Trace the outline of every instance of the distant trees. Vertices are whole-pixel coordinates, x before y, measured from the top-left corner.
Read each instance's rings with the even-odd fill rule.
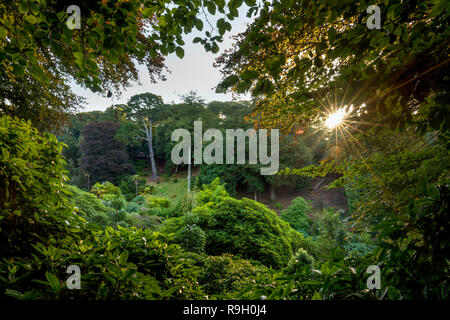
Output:
[[[95,122],[87,125],[82,132],[82,141],[80,145],[83,155],[82,157],[81,168],[89,173],[92,183],[97,182],[108,181],[117,182],[120,176],[131,173],[135,170],[130,162],[123,143],[118,141],[114,138],[120,125],[119,123],[109,122]]]

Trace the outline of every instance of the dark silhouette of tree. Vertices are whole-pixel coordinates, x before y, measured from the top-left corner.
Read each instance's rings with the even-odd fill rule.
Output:
[[[125,174],[133,173],[134,169],[129,160],[124,143],[118,141],[114,138],[120,125],[119,123],[109,122],[96,122],[86,125],[82,132],[82,141],[80,145],[83,154],[81,166],[83,170],[88,172],[91,179],[91,183],[107,181],[115,183],[118,181],[119,177]]]

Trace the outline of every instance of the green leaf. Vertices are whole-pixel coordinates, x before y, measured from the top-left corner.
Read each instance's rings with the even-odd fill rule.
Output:
[[[328,38],[330,42],[333,42],[336,38],[336,31],[332,26],[330,29],[329,27],[328,34]]]
[[[24,297],[23,296],[23,294],[18,291],[11,289],[6,289],[5,292],[5,294],[11,297],[18,298]]]
[[[195,27],[200,31],[204,30],[203,29],[203,25],[204,27],[203,21],[199,19],[197,19],[195,23]]]
[[[181,60],[184,56],[184,50],[183,48],[178,46],[177,48],[176,46],[176,54]]]
[[[0,40],[2,40],[6,38],[7,34],[7,29],[5,28],[0,26]]]
[[[122,252],[119,258],[119,264],[124,265],[125,265],[128,259],[129,254],[128,251],[123,251],[125,252]]]
[[[438,16],[439,15],[443,12],[446,7],[448,1],[444,0],[436,0],[431,2],[435,3],[431,11],[431,15],[434,17]]]
[[[216,13],[216,6],[214,2],[209,2],[206,4],[208,12],[213,15]]]
[[[54,291],[59,292],[60,290],[60,283],[58,277],[53,274],[47,271],[46,273],[46,277],[50,285]]]

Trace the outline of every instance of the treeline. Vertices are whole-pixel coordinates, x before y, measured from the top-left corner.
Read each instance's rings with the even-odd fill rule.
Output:
[[[182,103],[174,104],[165,104],[159,96],[149,93],[132,96],[126,105],[112,105],[103,112],[97,111],[79,113],[74,115],[58,136],[59,140],[67,144],[63,152],[66,159],[71,183],[83,189],[89,190],[96,182],[109,181],[121,186],[124,192],[131,198],[133,184],[129,177],[135,173],[151,175],[153,180],[162,175],[169,175],[185,170],[186,166],[175,166],[171,159],[171,151],[176,143],[171,141],[172,131],[181,128],[186,129],[193,135],[194,121],[202,121],[203,132],[211,128],[219,129],[223,132],[227,129],[245,129],[253,128],[253,124],[245,119],[253,112],[253,105],[248,102],[211,102],[207,104],[192,91],[182,97]],[[304,187],[310,182],[307,178],[296,176],[261,176],[260,171],[261,165],[243,164],[225,165],[215,164],[211,165],[198,165],[199,173],[197,185],[208,184],[218,177],[226,183],[228,192],[235,195],[237,188],[246,192],[256,193],[271,189],[272,200],[275,200],[275,187],[285,185]],[[295,128],[280,137],[280,170],[287,168],[299,168],[316,163],[326,157],[326,141],[320,136],[320,132],[306,132],[301,128]],[[248,141],[246,141],[246,159],[248,159]]]

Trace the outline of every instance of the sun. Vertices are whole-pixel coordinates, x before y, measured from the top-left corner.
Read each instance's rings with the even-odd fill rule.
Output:
[[[340,125],[343,121],[345,116],[346,116],[346,111],[342,108],[328,115],[327,119],[325,120],[325,124],[329,129],[333,129]]]

